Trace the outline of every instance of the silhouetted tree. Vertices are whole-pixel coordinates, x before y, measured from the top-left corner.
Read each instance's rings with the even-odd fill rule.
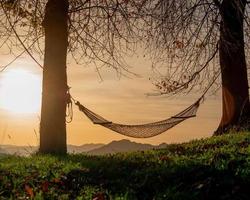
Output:
[[[68,19],[67,21],[69,5],[68,0],[49,0],[47,4],[46,3],[45,16],[43,22],[45,33],[45,49],[43,73],[43,87],[40,129],[40,152],[49,153],[66,153],[66,125],[65,125],[67,98],[67,92],[68,88],[67,84],[66,63],[68,43]]]
[[[39,55],[44,56],[43,75],[43,86],[40,131],[40,153],[66,153],[66,106],[70,99],[69,98],[67,80],[67,55],[78,63],[87,65],[94,64],[98,73],[100,68],[104,66],[111,67],[116,70],[118,74],[130,73],[126,64],[123,59],[126,52],[133,51],[136,37],[136,26],[135,22],[136,16],[139,6],[139,1],[115,0],[15,0],[6,0],[1,2],[2,11],[5,15],[6,20],[12,30],[12,37],[21,45],[37,64],[38,62],[34,55]]]
[[[151,14],[144,20],[149,24],[146,36],[149,42],[148,45],[155,61],[154,68],[158,75],[152,80],[159,90],[160,94],[174,94],[182,92],[188,92],[191,90],[204,89],[208,88],[213,84],[213,91],[222,85],[222,102],[223,110],[220,124],[215,134],[221,134],[233,127],[239,127],[249,128],[250,110],[248,86],[247,66],[246,62],[245,51],[249,52],[249,1],[243,0],[171,0],[167,1],[163,0],[148,0],[143,12]],[[160,65],[166,67],[163,73],[162,68],[156,67]],[[221,84],[216,80],[221,74]]]

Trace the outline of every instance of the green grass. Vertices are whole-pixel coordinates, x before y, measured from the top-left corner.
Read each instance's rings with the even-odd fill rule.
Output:
[[[66,156],[46,156],[36,155],[28,157],[4,156],[0,157],[0,199],[93,199],[97,200],[108,199],[165,199],[169,200],[208,199],[214,200],[223,199],[233,200],[250,198],[250,133],[241,133],[221,136],[192,142],[178,145],[170,145],[165,149],[140,152],[127,153],[105,156],[70,155]]]

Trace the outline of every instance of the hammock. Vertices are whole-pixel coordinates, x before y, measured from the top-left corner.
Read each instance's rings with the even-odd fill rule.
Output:
[[[193,104],[181,112],[167,119],[160,121],[159,121],[152,123],[136,125],[129,125],[114,123],[104,118],[85,107],[77,101],[75,104],[78,106],[79,110],[83,112],[94,124],[97,124],[107,128],[123,135],[136,138],[147,138],[156,136],[164,132],[182,122],[187,119],[194,117],[195,117],[200,104],[200,102],[203,98],[203,97],[199,99]]]
[[[80,111],[81,111],[95,124],[97,124],[109,129],[126,136],[137,138],[146,138],[153,137],[162,133],[182,122],[187,119],[194,117],[195,117],[200,104],[200,101],[204,98],[202,97],[201,97],[193,104],[181,112],[169,118],[164,120],[146,124],[132,125],[120,124],[114,123],[108,120],[104,119],[104,118],[85,107],[78,101],[75,103],[78,107]]]

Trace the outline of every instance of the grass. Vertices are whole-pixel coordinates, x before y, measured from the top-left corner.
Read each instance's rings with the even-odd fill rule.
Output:
[[[250,199],[250,133],[241,133],[239,134],[232,134],[194,141],[183,144],[173,144],[164,149],[103,156],[72,155],[64,156],[47,156],[35,155],[30,157],[0,156],[0,199],[75,199],[79,200],[92,199],[98,200],[111,199],[140,199],[166,199],[170,200],[207,199],[225,200]]]

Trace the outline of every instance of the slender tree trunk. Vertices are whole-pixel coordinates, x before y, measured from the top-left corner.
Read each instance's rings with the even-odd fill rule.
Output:
[[[67,152],[66,139],[66,124],[65,120],[66,114],[66,101],[67,86],[66,63],[68,40],[68,26],[67,22],[68,10],[68,0],[48,0],[46,7],[43,24],[45,31],[45,52],[43,76],[43,82],[42,105],[41,113],[40,132],[40,146],[39,153],[58,153],[63,154]]]
[[[250,118],[249,111],[250,106],[249,102],[248,83],[246,60],[245,55],[244,48],[244,44],[243,21],[245,8],[246,4],[246,0],[223,0],[220,9],[221,16],[220,39],[219,51],[220,55],[220,61],[222,80],[222,87],[223,109],[222,118],[219,126],[216,132],[215,131],[215,135],[223,134],[231,128],[240,128],[244,126],[247,127],[247,123]]]

